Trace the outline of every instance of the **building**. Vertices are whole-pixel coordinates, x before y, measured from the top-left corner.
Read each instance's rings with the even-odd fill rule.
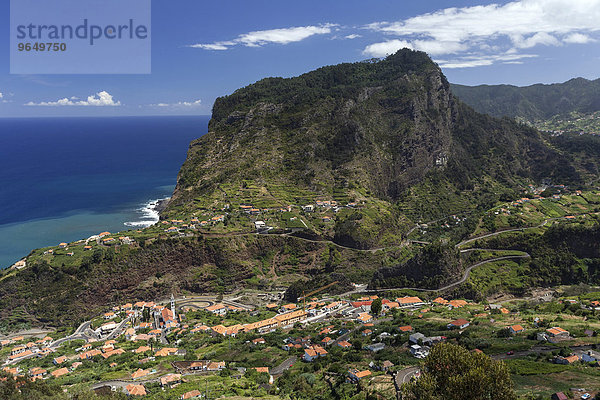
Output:
[[[303,310],[297,310],[292,312],[278,315],[273,318],[277,321],[278,325],[282,328],[290,326],[307,318],[307,313]]]
[[[546,330],[546,332],[550,338],[569,338],[569,332],[559,327],[553,327]]]
[[[580,358],[582,362],[596,362],[600,361],[600,353],[593,351],[594,350],[591,350],[580,353]]]
[[[179,374],[168,374],[160,378],[160,383],[163,388],[166,387],[172,387],[180,383],[181,381],[181,375]]]
[[[350,369],[348,372],[348,378],[350,382],[356,383],[362,379],[371,375],[371,371],[368,370],[360,371],[356,369]]]
[[[367,346],[365,348],[373,352],[377,352],[382,350],[385,348],[385,344],[383,343],[374,343]]]
[[[63,367],[64,368],[61,368],[51,372],[51,375],[55,378],[57,378],[65,375],[69,373],[68,369]]]
[[[423,342],[425,339],[426,338],[424,334],[417,332],[418,333],[411,334],[409,337],[409,342],[415,344],[419,344],[419,341]]]
[[[467,305],[467,302],[463,300],[451,300],[447,303],[449,307],[454,308],[459,308],[463,307]]]
[[[181,396],[181,400],[186,400],[190,399],[199,398],[203,395],[202,394],[199,390],[193,390],[185,393]]]
[[[256,221],[254,222],[255,228],[258,231],[265,229],[267,225],[266,224],[264,221]]]
[[[463,329],[469,326],[470,324],[470,322],[464,319],[458,319],[454,321],[453,321],[448,324],[447,325],[447,329]]]
[[[291,303],[282,306],[279,311],[281,313],[285,313],[293,310],[297,308],[296,304]]]
[[[434,303],[441,305],[447,305],[448,303],[448,301],[441,297],[437,297],[437,298],[433,300],[433,304]]]
[[[216,315],[225,315],[227,312],[227,308],[224,304],[220,303],[216,304],[215,304],[206,308],[206,310]]]
[[[402,308],[417,307],[425,304],[419,297],[413,296],[406,296],[401,298],[397,298],[396,301],[399,305]]]
[[[373,316],[367,313],[362,313],[358,316],[357,320],[361,323],[365,324],[370,322],[373,320]]]
[[[109,323],[102,324],[100,327],[101,332],[103,333],[114,330],[117,326],[118,325],[114,322],[107,322]]]
[[[53,363],[55,365],[59,365],[65,362],[68,359],[64,356],[59,356],[61,357],[54,358]]]
[[[313,361],[319,357],[317,353],[314,349],[305,349],[305,352],[303,356],[303,360],[308,362],[312,362]]]
[[[391,361],[387,360],[386,360],[382,363],[381,370],[383,371],[387,371],[391,368],[395,366],[394,365]]]
[[[205,369],[208,371],[219,371],[225,368],[226,366],[225,361],[220,361],[222,362],[209,362]]]
[[[513,325],[508,327],[509,331],[513,334],[517,334],[523,332],[524,332],[525,329],[520,325]]]
[[[132,379],[135,380],[142,378],[150,374],[150,372],[149,370],[145,370],[140,368],[133,373],[131,375]]]
[[[140,384],[128,384],[125,388],[125,392],[130,396],[146,396],[147,394],[144,385]]]
[[[560,356],[555,358],[554,361],[556,364],[560,364],[567,365],[572,364],[578,361],[579,361],[579,357],[576,355],[571,355],[567,357],[560,357]]]
[[[410,353],[415,357],[419,359],[426,358],[429,354],[430,348],[426,346],[421,346],[417,344],[413,344],[415,345],[410,346]]]

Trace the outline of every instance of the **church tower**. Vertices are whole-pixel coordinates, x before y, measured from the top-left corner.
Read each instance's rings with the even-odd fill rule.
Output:
[[[173,317],[173,320],[177,321],[176,317],[175,300],[174,296],[175,295],[171,294],[171,309]]]

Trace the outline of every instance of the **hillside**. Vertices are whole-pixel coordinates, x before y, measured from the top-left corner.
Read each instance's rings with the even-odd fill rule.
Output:
[[[452,91],[456,96],[479,112],[498,117],[508,116],[514,118],[519,118],[529,121],[546,120],[558,115],[566,115],[572,112],[582,113],[586,114],[595,112],[600,110],[600,78],[592,81],[582,78],[575,78],[563,83],[551,84],[539,84],[523,87],[508,85],[490,85],[468,86],[453,84]]]
[[[478,113],[455,98],[443,73],[424,53],[404,49],[384,60],[324,67],[292,79],[268,78],[216,100],[208,133],[191,143],[172,198],[157,224],[144,230],[123,232],[88,243],[80,242],[33,251],[27,258],[27,268],[2,272],[0,279],[0,314],[5,327],[38,324],[72,323],[107,305],[126,300],[160,298],[170,294],[223,293],[249,288],[262,290],[287,286],[297,282],[324,282],[326,274],[341,274],[350,282],[386,287],[404,283],[424,287],[438,286],[458,280],[465,266],[451,246],[479,229],[488,210],[523,196],[532,187],[548,181],[583,189],[593,164],[589,164],[586,151],[575,156],[548,143],[538,131],[508,119],[501,120]],[[268,234],[256,235],[257,227],[266,225]],[[415,245],[410,240],[421,236],[427,240]]]
[[[260,207],[279,207],[317,198],[364,203],[366,207],[344,218],[337,218],[331,237],[340,243],[364,248],[381,246],[387,236],[405,232],[418,219],[426,220],[492,204],[501,197],[516,197],[515,190],[526,180],[538,181],[547,178],[576,185],[581,177],[564,156],[547,145],[537,131],[506,120],[498,120],[479,114],[455,99],[442,72],[424,53],[402,50],[382,61],[328,66],[291,79],[267,78],[215,101],[208,133],[191,144],[187,159],[180,172],[176,190],[164,216],[169,217],[178,213],[189,213],[218,204],[261,203]],[[238,195],[251,185],[258,190],[242,198]],[[438,192],[432,195],[430,185]],[[440,198],[445,200],[442,208],[439,203]]]

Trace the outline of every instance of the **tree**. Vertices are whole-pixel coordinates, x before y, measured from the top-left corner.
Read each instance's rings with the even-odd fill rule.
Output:
[[[376,298],[376,299],[372,301],[371,308],[371,312],[375,315],[379,315],[382,309],[382,302],[381,298]]]
[[[423,400],[477,400],[484,399],[507,400],[514,400],[516,397],[508,368],[503,362],[493,360],[485,354],[472,352],[458,345],[444,343],[434,346],[425,362],[422,375],[417,381],[402,385],[402,399]]]

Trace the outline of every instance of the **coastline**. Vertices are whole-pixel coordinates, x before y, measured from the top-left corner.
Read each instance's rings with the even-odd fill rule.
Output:
[[[123,225],[128,228],[145,228],[155,224],[160,221],[160,213],[165,209],[167,205],[170,200],[170,197],[163,198],[150,200],[145,203],[139,208],[136,211],[142,214],[141,218],[138,220],[124,222]]]
[[[165,210],[167,206],[171,199],[171,197],[167,197],[169,198],[166,198],[158,200],[157,204],[154,208],[154,210],[160,214],[163,210]]]
[[[35,249],[51,245],[55,242],[62,241],[69,242],[84,239],[103,230],[114,232],[125,231],[131,229],[148,227],[160,221],[160,212],[165,209],[171,197],[163,198],[149,200],[127,211],[104,214],[99,214],[91,212],[74,211],[63,216],[52,218],[42,218],[18,223],[10,224],[0,227],[0,236],[3,240],[0,249],[6,260],[0,263],[0,270],[7,269],[13,266],[18,262],[25,259]],[[72,235],[65,235],[65,230],[71,230]]]

